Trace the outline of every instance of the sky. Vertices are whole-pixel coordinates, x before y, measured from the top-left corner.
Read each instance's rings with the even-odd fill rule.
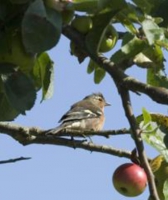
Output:
[[[31,158],[30,160],[17,162],[16,163],[0,165],[0,186],[1,190],[0,195],[0,200],[33,200],[37,199],[44,200],[94,200],[92,199],[101,200],[122,200],[129,199],[119,194],[114,188],[112,184],[112,175],[115,169],[120,165],[124,163],[131,162],[127,159],[118,157],[79,149],[74,149],[52,145],[35,145],[23,146],[8,136],[2,134],[0,137],[0,160],[5,160],[22,156]],[[58,45],[48,52],[51,58],[54,62],[55,73],[54,94],[51,99],[40,103],[41,97],[41,93],[39,91],[35,106],[31,110],[27,112],[26,116],[20,116],[13,122],[22,126],[37,127],[44,129],[49,129],[57,126],[60,118],[70,107],[75,102],[94,92],[102,92],[104,96],[111,106],[105,108],[106,121],[104,126],[104,130],[110,130],[130,127],[129,126],[122,107],[120,97],[110,76],[107,74],[103,81],[97,85],[93,83],[93,74],[90,75],[86,74],[88,59],[80,65],[75,56],[70,56],[69,42],[63,35]],[[135,115],[141,114],[142,108],[145,107],[151,112],[158,112],[167,115],[167,106],[157,104],[143,94],[141,96],[131,93],[131,98]],[[131,151],[135,146],[130,136],[113,136],[108,139],[95,137],[92,138],[93,142],[98,144],[109,145],[115,148],[119,148]],[[133,76],[142,81],[145,81],[146,71],[135,66],[127,71],[129,75]],[[154,157],[159,154],[152,148],[145,144],[146,152],[149,157]],[[143,194],[133,199],[143,200],[148,198],[148,187]]]

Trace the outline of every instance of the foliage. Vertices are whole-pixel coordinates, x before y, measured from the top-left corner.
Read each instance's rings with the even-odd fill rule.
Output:
[[[158,113],[150,113],[145,109],[143,109],[143,115],[141,115],[137,117],[137,121],[140,123],[140,127],[142,131],[142,138],[150,145],[157,149],[162,156],[163,154],[163,156],[168,163],[168,148],[167,150],[168,144],[167,138],[168,130],[168,117],[160,114]]]
[[[89,16],[93,22],[93,27],[85,35],[85,42],[87,51],[92,55],[96,55],[99,51],[100,45],[107,28],[110,23],[113,28],[113,49],[115,44],[121,40],[121,48],[111,55],[111,59],[114,63],[118,63],[126,59],[131,59],[136,64],[141,67],[147,68],[147,83],[157,86],[167,87],[167,78],[164,72],[164,61],[163,48],[168,49],[168,34],[166,28],[168,24],[167,16],[158,9],[163,8],[168,4],[164,0],[156,1],[153,5],[153,1],[142,1],[135,0],[129,3],[124,0],[114,1],[108,1],[90,0],[84,1],[80,0],[68,1],[64,1],[60,2],[51,0],[27,0],[23,1],[17,0],[2,1],[0,9],[1,28],[0,37],[1,46],[0,51],[1,52],[0,59],[1,68],[5,68],[6,65],[12,64],[14,68],[22,71],[17,75],[23,77],[19,81],[28,82],[32,82],[32,89],[31,93],[36,92],[42,88],[43,93],[42,100],[52,96],[53,72],[52,62],[47,54],[42,56],[43,52],[47,51],[57,45],[61,35],[61,31],[64,24],[62,18],[62,12],[68,10],[75,14],[74,11],[78,11],[78,15]],[[28,95],[29,101],[26,103],[24,99],[20,99],[20,105],[26,104],[24,107],[14,106],[15,98],[11,90],[6,91],[3,79],[3,74],[1,71],[1,107],[6,108],[7,112],[3,112],[1,116],[1,120],[12,120],[19,114],[31,109],[35,100],[35,95]],[[91,60],[88,66],[88,73],[94,72],[94,79],[95,83],[100,83],[105,76],[105,71],[97,64]],[[125,28],[125,32],[121,33],[117,31],[116,24],[120,24]],[[77,56],[81,63],[87,55],[78,53]],[[18,86],[16,92],[23,89]],[[26,86],[25,83],[21,84]]]

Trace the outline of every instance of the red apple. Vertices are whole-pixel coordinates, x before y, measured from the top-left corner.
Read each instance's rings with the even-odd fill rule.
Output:
[[[132,197],[134,197],[140,195],[145,189],[147,185],[147,177],[145,172],[143,168],[140,167],[140,166],[133,163],[127,163],[118,167],[115,171],[112,178],[115,189],[121,194],[125,196]]]

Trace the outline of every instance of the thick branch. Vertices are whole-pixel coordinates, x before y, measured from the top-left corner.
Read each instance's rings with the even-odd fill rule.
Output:
[[[133,135],[136,145],[138,151],[139,157],[141,164],[143,167],[146,173],[148,178],[150,194],[153,200],[159,200],[155,183],[154,176],[151,169],[146,156],[143,143],[141,136],[141,132],[139,128],[136,123],[136,119],[133,113],[130,99],[128,91],[122,88],[119,88],[119,90],[121,97],[122,101],[126,116],[130,124],[132,131]]]
[[[47,130],[43,130],[36,127],[25,127],[21,126],[11,123],[1,122],[0,125],[0,132],[7,134],[17,139],[20,138],[20,139],[23,138],[30,137],[31,134],[32,138],[34,136],[42,135],[44,136],[49,131],[50,131],[52,136],[52,129],[45,131]],[[108,138],[108,137],[116,135],[130,134],[130,130],[125,128],[116,130],[111,130],[93,131],[80,131],[67,129],[60,132],[55,136],[60,137],[64,137],[68,136],[75,137],[80,137],[84,138],[85,137],[96,136],[100,136]]]
[[[117,155],[115,156],[130,158],[131,156],[131,152],[113,148],[111,146],[101,145],[94,144],[93,142],[89,142],[85,139],[86,140],[79,140],[64,138],[61,136],[69,136],[75,138],[75,133],[77,137],[90,136],[91,136],[95,135],[99,136],[103,136],[103,133],[106,133],[106,137],[107,136],[111,135],[110,131],[106,131],[98,132],[98,134],[95,132],[90,132],[90,135],[89,134],[89,132],[82,132],[82,136],[80,132],[74,132],[70,131],[70,130],[60,135],[45,135],[46,131],[38,128],[32,127],[31,128],[15,125],[11,123],[0,123],[0,132],[1,132],[10,136],[16,140],[20,143],[24,145],[37,144],[47,144],[64,146],[74,148],[79,148],[87,150],[93,152],[93,151],[113,155]],[[115,136],[118,131],[113,131],[112,132]],[[125,132],[124,129],[121,129],[121,131]]]
[[[95,131],[97,132],[93,131],[82,131],[67,129],[61,131],[57,133],[57,136],[62,136],[66,137],[64,136],[79,137],[84,137],[82,138],[89,136],[87,137],[96,136],[101,136],[106,138],[110,138],[108,137],[118,135],[130,134],[130,130],[125,128],[117,130],[109,130]],[[53,135],[55,134],[54,131],[54,129],[50,129],[50,130],[45,131],[44,133],[42,132],[41,134],[44,134],[48,132],[49,131],[51,134],[52,136],[52,130],[53,130]]]
[[[164,88],[156,87],[143,83],[131,77],[124,73],[121,69],[126,68],[133,65],[134,63],[130,60],[125,60],[118,64],[116,64],[112,62],[108,59],[102,56],[101,54],[97,55],[91,53],[87,51],[85,44],[85,37],[73,29],[69,26],[65,26],[63,29],[63,34],[68,38],[73,41],[80,47],[81,47],[82,51],[85,51],[86,56],[87,55],[101,67],[101,68],[105,69],[115,81],[116,82],[126,89],[135,92],[139,92],[143,93],[147,95],[154,101],[161,104],[168,104],[168,90]],[[124,65],[128,67],[123,67]]]

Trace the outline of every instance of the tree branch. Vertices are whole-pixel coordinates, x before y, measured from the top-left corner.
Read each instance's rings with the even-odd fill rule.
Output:
[[[37,127],[25,127],[17,125],[13,123],[5,122],[0,122],[0,132],[11,136],[17,140],[25,139],[27,137],[33,136],[37,136],[42,135],[40,136],[45,136],[48,131],[50,131],[52,136],[52,129],[48,130],[43,130]],[[85,137],[96,136],[100,136],[108,138],[111,136],[119,135],[130,134],[130,130],[125,128],[116,130],[111,130],[93,131],[80,131],[68,129],[63,130],[56,134],[56,137],[80,137],[84,138]]]
[[[143,141],[141,137],[141,132],[138,126],[137,125],[135,117],[133,113],[130,99],[128,91],[120,87],[119,86],[119,91],[121,96],[122,102],[125,112],[127,118],[130,124],[132,131],[135,143],[138,151],[139,157],[141,164],[144,169],[146,173],[148,178],[150,194],[153,200],[159,200],[155,183],[154,176],[151,169],[146,156],[144,148]]]
[[[93,152],[98,152],[113,155],[120,157],[131,158],[131,152],[119,149],[113,148],[109,146],[105,145],[99,145],[92,143],[94,142],[89,142],[85,140],[79,140],[63,138],[59,137],[51,136],[39,136],[35,139],[30,141],[28,141],[26,145],[31,144],[46,144],[57,145],[64,146],[72,148],[78,148],[87,150]]]
[[[109,130],[95,131],[97,132],[93,131],[82,131],[67,129],[61,131],[57,133],[57,136],[65,136],[63,137],[67,136],[76,137],[81,137],[85,138],[86,137],[97,136],[101,136],[106,138],[110,138],[108,137],[118,135],[130,134],[130,130],[125,128],[121,129],[115,130]],[[55,129],[51,129],[44,132],[44,133],[42,132],[41,134],[44,134],[48,132],[49,130],[52,136],[52,130],[53,130],[53,136],[54,134],[54,130]]]
[[[68,38],[76,43],[85,53],[87,55],[94,61],[102,68],[109,73],[112,78],[119,84],[126,89],[135,92],[140,92],[145,94],[151,98],[154,101],[161,104],[168,104],[168,90],[164,88],[159,87],[155,87],[141,82],[132,77],[131,77],[124,73],[122,69],[128,68],[134,64],[132,60],[125,60],[118,64],[113,63],[102,55],[101,54],[97,55],[91,53],[86,49],[84,36],[73,29],[69,26],[65,26],[62,31],[63,34]]]
[[[103,136],[104,132],[106,136],[119,134],[119,131],[123,132],[124,134],[128,132],[128,130],[124,129],[119,130],[115,131],[111,131],[93,132],[82,132],[82,135],[80,132],[76,132],[68,130],[59,134],[60,135],[45,135],[46,131],[47,130],[42,130],[38,128],[34,127],[29,127],[31,128],[19,126],[15,124],[3,122],[1,122],[0,125],[0,132],[1,132],[10,136],[23,145],[38,144],[44,144],[57,145],[64,146],[72,148],[78,148],[87,150],[93,152],[98,152],[127,158],[131,159],[131,152],[122,150],[120,149],[112,148],[111,146],[103,145],[98,145],[84,139],[79,140],[75,140],[75,134],[77,137],[90,136]],[[73,139],[69,139],[62,137],[65,136],[69,136],[69,137],[73,136]]]
[[[17,158],[5,160],[0,161],[0,164],[5,164],[12,163],[20,161],[32,159],[29,157],[20,157],[18,158]]]

